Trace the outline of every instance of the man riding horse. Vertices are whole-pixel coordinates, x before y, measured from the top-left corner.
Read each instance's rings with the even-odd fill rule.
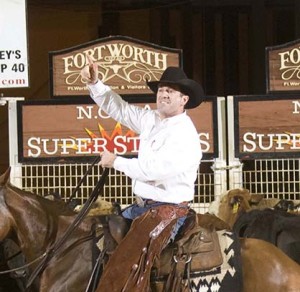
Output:
[[[120,285],[127,285],[131,274],[130,270],[141,264],[144,250],[145,254],[158,254],[168,243],[173,241],[180,228],[183,224],[189,211],[189,204],[194,199],[195,182],[202,154],[197,131],[186,110],[198,107],[205,98],[202,86],[195,81],[188,78],[182,69],[175,67],[168,67],[162,75],[160,80],[147,82],[148,87],[156,94],[156,110],[150,110],[130,104],[125,101],[108,86],[103,84],[98,78],[98,65],[89,57],[88,64],[81,72],[82,79],[87,83],[91,98],[111,117],[140,135],[139,155],[135,158],[122,157],[106,150],[101,153],[101,165],[105,168],[113,168],[124,173],[132,179],[133,190],[136,196],[136,203],[126,208],[122,213],[123,218],[131,220],[139,218],[139,222],[133,225],[122,242],[114,252],[107,265],[104,273],[110,273],[114,257],[119,259],[125,249],[127,259],[139,249],[136,257],[133,256],[128,268],[130,274],[126,274],[126,267],[120,269],[125,275],[123,284],[119,278],[116,282]],[[112,285],[100,282],[100,290],[105,292],[105,285]],[[156,245],[149,243],[156,238]],[[134,241],[136,246],[131,246]]]

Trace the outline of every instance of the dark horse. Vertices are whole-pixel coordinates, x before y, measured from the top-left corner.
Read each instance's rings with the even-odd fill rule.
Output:
[[[300,216],[284,211],[286,201],[282,200],[275,205],[274,210],[269,208],[269,204],[263,204],[263,209],[258,209],[251,207],[252,201],[262,201],[260,195],[257,199],[257,195],[248,193],[250,192],[246,189],[232,189],[227,192],[218,200],[211,204],[211,208],[210,211],[229,224],[231,228],[238,236],[243,237],[261,239],[270,242],[279,248],[299,264],[300,264]],[[292,206],[289,202],[288,206]]]
[[[29,270],[33,271],[39,260],[43,259],[49,248],[63,236],[75,217],[74,213],[66,208],[65,204],[50,201],[36,195],[21,190],[8,184],[9,172],[7,172],[0,177],[0,241],[12,234],[16,236],[19,245],[29,264]],[[71,234],[58,254],[54,255],[39,275],[34,284],[36,291],[46,292],[85,291],[91,276],[93,265],[93,246],[95,238],[92,231],[95,223],[95,218],[87,217]],[[300,267],[281,251],[269,243],[255,239],[242,239],[241,244],[241,249],[244,292],[262,291],[266,292],[299,291],[300,283]]]
[[[279,248],[300,265],[300,215],[291,214],[285,211],[269,209],[265,209],[263,210],[251,210],[240,215],[233,226],[233,231],[242,237],[248,237],[260,239],[270,242]]]

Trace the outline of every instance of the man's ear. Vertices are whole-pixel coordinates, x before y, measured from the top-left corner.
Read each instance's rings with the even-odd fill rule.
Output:
[[[188,103],[189,97],[188,95],[187,95],[183,95],[182,98],[183,106],[186,105],[187,101]]]

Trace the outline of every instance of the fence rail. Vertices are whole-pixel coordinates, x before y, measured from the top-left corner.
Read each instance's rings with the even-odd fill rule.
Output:
[[[79,182],[89,168],[90,164],[78,164],[25,164],[21,166],[21,177],[16,178],[22,182],[22,189],[29,191],[42,196],[57,194],[64,200],[68,199]],[[119,172],[111,169],[102,193],[102,199],[112,202],[117,202],[124,207],[134,202],[134,195],[132,190],[131,179]],[[198,211],[206,211],[210,203],[214,198],[214,174],[212,170],[208,173],[201,172],[201,168],[210,169],[214,161],[202,161],[197,174],[197,179],[195,185],[195,198],[192,206]],[[99,165],[95,165],[90,173],[83,182],[74,198],[80,199],[82,204],[86,201],[93,189],[102,174],[103,170]]]

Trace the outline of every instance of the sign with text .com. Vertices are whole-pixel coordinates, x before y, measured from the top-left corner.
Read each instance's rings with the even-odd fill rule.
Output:
[[[28,75],[28,63],[27,40],[26,6],[26,0],[1,0],[0,21],[0,88],[6,88],[27,87],[29,86]]]

